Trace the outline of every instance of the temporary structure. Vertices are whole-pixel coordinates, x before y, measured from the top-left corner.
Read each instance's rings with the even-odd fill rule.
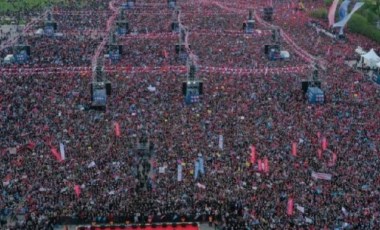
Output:
[[[361,59],[360,61],[362,65],[364,64],[369,67],[371,68],[375,68],[377,64],[378,63],[380,62],[380,58],[372,48],[370,51],[365,54],[361,55]]]

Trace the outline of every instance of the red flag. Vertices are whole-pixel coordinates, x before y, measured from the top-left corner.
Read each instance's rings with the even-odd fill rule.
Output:
[[[263,161],[264,161],[264,171],[265,173],[269,173],[269,164],[268,159],[266,156]]]
[[[262,160],[260,159],[258,159],[258,170],[260,173],[263,169],[262,164]]]
[[[320,149],[317,150],[318,159],[321,159],[322,157],[322,150]]]
[[[293,208],[294,210],[294,202],[293,198],[289,198],[287,204],[287,215],[292,216],[294,211]]]
[[[31,150],[34,150],[36,146],[36,143],[31,141],[29,141],[28,145],[27,143],[27,148]]]
[[[297,143],[296,142],[292,142],[292,154],[293,156],[297,156]]]
[[[74,191],[77,197],[78,198],[79,198],[81,193],[81,189],[79,185],[74,185]]]
[[[120,137],[121,136],[120,127],[120,126],[118,122],[114,122],[115,133],[116,137]]]
[[[336,153],[332,153],[332,158],[330,162],[329,161],[329,165],[330,167],[335,165],[336,163],[337,157]]]
[[[164,48],[163,53],[164,58],[168,58],[169,56],[168,52],[167,52]]]
[[[251,146],[251,155],[250,162],[253,164],[255,164],[256,160],[256,150],[254,146]]]
[[[58,152],[56,148],[51,148],[51,152],[56,159],[57,161],[61,162],[62,160],[61,156]]]
[[[326,137],[323,137],[322,140],[322,150],[326,150],[327,148],[327,141]]]

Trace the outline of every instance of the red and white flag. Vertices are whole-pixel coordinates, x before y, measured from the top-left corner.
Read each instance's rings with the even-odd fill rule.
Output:
[[[61,156],[58,152],[56,148],[51,148],[51,152],[54,157],[55,157],[57,161],[61,162],[62,161],[62,157]]]
[[[114,122],[114,126],[115,132],[116,137],[120,137],[121,136],[120,127],[119,123],[118,122]]]
[[[252,145],[250,149],[251,149],[250,162],[251,164],[255,164],[256,162],[256,150],[254,146]]]
[[[326,150],[327,148],[327,141],[326,137],[323,137],[322,140],[322,150]]]
[[[259,172],[263,171],[263,167],[262,160],[260,159],[256,160],[258,161],[258,170]]]
[[[292,216],[294,213],[294,202],[293,198],[289,198],[287,204],[287,215]]]
[[[297,156],[297,143],[296,142],[292,142],[292,154],[293,156]]]
[[[269,162],[267,157],[266,156],[263,160],[264,167],[263,168],[263,169],[265,173],[269,173]]]
[[[74,191],[77,197],[78,198],[79,198],[81,193],[81,189],[79,185],[74,185]]]

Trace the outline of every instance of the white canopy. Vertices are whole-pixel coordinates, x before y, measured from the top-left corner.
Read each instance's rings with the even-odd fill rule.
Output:
[[[281,57],[284,58],[289,58],[290,56],[289,52],[287,51],[281,51],[280,54]]]
[[[9,54],[4,58],[4,62],[6,63],[10,63],[14,61],[14,55],[10,54]]]
[[[379,68],[380,68],[380,62],[375,65]]]
[[[34,33],[37,35],[43,35],[44,34],[44,30],[40,28],[41,29],[39,29]]]
[[[380,62],[380,58],[375,52],[372,48],[368,53],[361,55],[362,59],[362,62],[368,66],[372,68],[377,66],[375,65]]]

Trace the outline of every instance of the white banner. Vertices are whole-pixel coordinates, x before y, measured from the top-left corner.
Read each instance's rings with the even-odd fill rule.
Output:
[[[355,12],[365,4],[362,2],[358,2],[360,3],[356,3],[354,7],[350,13],[351,14],[346,15],[342,20],[338,22],[333,25],[333,28],[339,27],[341,28],[340,30],[340,34],[343,34],[343,29],[344,27]]]
[[[165,167],[159,167],[159,173],[163,174],[164,172],[165,174]]]
[[[206,189],[206,186],[204,184],[198,183],[196,185],[197,187],[202,189]]]
[[[305,208],[297,204],[296,205],[296,209],[301,212],[304,213],[305,212]]]
[[[61,159],[64,160],[65,160],[65,151],[63,143],[60,143],[60,149]]]
[[[219,135],[219,146],[218,144],[219,148],[219,149],[223,150],[224,140],[224,139],[223,135]]]
[[[182,165],[180,164],[178,164],[177,169],[177,181],[180,181],[178,182],[182,181]]]
[[[88,164],[87,168],[92,168],[96,166],[96,164],[93,160],[92,162]]]
[[[332,179],[332,175],[330,174],[324,173],[320,173],[312,172],[312,175],[311,176],[315,179],[327,180],[331,180]]]

